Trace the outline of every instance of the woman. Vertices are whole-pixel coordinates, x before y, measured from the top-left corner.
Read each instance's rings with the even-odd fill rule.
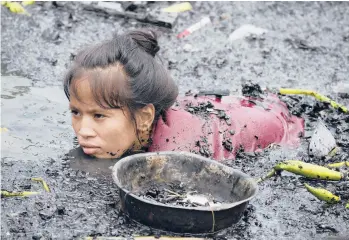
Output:
[[[250,152],[265,148],[270,144],[293,145],[298,142],[298,136],[304,132],[303,120],[290,115],[285,105],[276,96],[270,95],[264,99],[239,98],[230,96],[226,97],[198,96],[194,97],[178,98],[178,89],[166,68],[156,61],[155,56],[159,49],[156,36],[153,31],[131,31],[130,33],[117,36],[113,39],[85,49],[78,54],[64,81],[64,90],[70,102],[70,107],[72,114],[72,125],[84,153],[99,158],[118,158],[123,156],[127,153],[133,153],[141,151],[190,151],[218,160],[235,158],[237,151],[246,151]]]

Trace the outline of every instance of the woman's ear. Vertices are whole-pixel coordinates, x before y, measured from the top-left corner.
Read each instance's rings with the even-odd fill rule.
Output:
[[[137,111],[137,130],[141,132],[143,132],[151,129],[155,116],[155,108],[153,104],[147,104],[147,105]]]

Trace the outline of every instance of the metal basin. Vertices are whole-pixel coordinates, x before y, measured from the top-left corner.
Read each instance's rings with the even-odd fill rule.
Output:
[[[152,152],[132,155],[124,158],[117,162],[113,168],[113,178],[119,189],[121,208],[130,218],[145,225],[158,229],[180,233],[206,233],[218,231],[231,226],[239,221],[248,203],[257,193],[258,189],[257,184],[252,178],[238,170],[226,166],[218,162],[187,152]],[[139,195],[140,192],[155,183],[164,184],[165,183],[180,182],[184,188],[193,189],[203,194],[208,194],[219,200],[223,203],[217,205],[190,207],[172,205],[150,200]]]

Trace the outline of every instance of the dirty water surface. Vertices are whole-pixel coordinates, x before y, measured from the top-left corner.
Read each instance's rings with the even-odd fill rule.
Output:
[[[71,59],[80,47],[112,37],[113,33],[146,26],[159,31],[160,58],[169,68],[183,95],[189,91],[228,89],[231,94],[242,94],[242,85],[248,81],[270,88],[287,87],[311,89],[322,93],[349,107],[348,92],[345,92],[349,74],[349,2],[193,2],[193,12],[181,13],[173,30],[164,29],[121,18],[101,16],[78,8],[79,3],[70,3],[76,7],[66,9],[47,2],[26,7],[32,16],[11,14],[5,7],[1,7],[1,127],[8,130],[1,132],[1,189],[11,191],[38,191],[42,194],[28,198],[1,198],[1,239],[77,239],[88,236],[122,236],[130,238],[136,235],[176,235],[169,232],[163,232],[134,222],[121,213],[116,185],[112,181],[110,168],[116,161],[101,161],[84,156],[76,145],[70,122],[70,114],[62,86],[62,79]],[[349,210],[344,207],[349,198],[349,183],[344,181],[338,182],[309,181],[292,174],[284,173],[260,184],[258,195],[251,201],[239,223],[225,230],[204,236],[219,239],[345,239],[349,234]],[[309,97],[291,96],[280,96],[287,104],[293,114],[304,117],[306,121],[306,133],[298,149],[283,149],[273,146],[258,154],[239,154],[237,159],[223,162],[256,178],[265,175],[277,162],[288,159],[298,159],[318,164],[326,164],[326,160],[308,156],[308,145],[318,117],[322,118],[342,150],[329,162],[349,160],[349,117]],[[316,199],[303,188],[302,182],[328,189],[343,199],[338,205],[328,205]],[[246,22],[269,30],[266,34],[228,42],[228,35]],[[207,15],[211,17],[213,23],[181,40],[176,39],[177,34]],[[31,181],[30,177],[43,177],[52,191],[45,193],[39,183]],[[168,2],[150,4],[150,8],[157,4],[168,5]]]

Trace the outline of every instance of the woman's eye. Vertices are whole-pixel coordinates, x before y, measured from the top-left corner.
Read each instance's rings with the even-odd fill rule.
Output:
[[[75,110],[71,110],[72,115],[76,116],[80,113],[79,112]]]
[[[98,119],[106,117],[104,115],[100,114],[95,114],[94,117]]]

